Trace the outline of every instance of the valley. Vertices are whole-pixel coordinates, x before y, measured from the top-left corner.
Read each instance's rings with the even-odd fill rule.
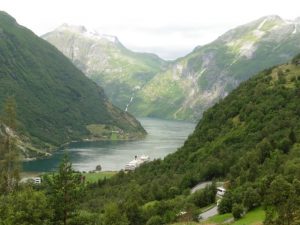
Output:
[[[231,28],[213,41],[194,48],[192,52],[174,60],[165,60],[154,54],[131,51],[114,36],[105,34],[79,26],[64,24],[41,36],[21,25],[8,13],[0,10],[0,225],[218,225],[222,224],[241,225],[300,225],[300,19],[287,20],[275,15],[266,16]],[[177,33],[191,35],[194,26],[182,27],[179,20],[174,29],[158,20],[150,26],[132,17],[125,27],[128,33],[137,21],[143,26],[135,26],[135,32],[155,33],[159,37],[165,32],[171,37]],[[139,12],[119,17],[127,6],[114,5],[114,9],[105,15],[113,21],[115,17],[122,22]],[[97,14],[91,14],[91,19],[101,15],[102,7],[95,7]],[[72,11],[68,5],[63,12],[67,17]],[[155,15],[151,19],[159,18],[160,8],[155,8]],[[112,23],[108,25],[124,31],[124,27]],[[56,27],[61,18],[57,17],[50,27]],[[86,12],[82,10],[73,17],[78,18]]]

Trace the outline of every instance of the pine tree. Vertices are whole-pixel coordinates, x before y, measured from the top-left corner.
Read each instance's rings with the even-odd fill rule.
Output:
[[[0,188],[3,193],[9,193],[13,191],[17,188],[20,177],[20,163],[19,156],[16,144],[15,132],[16,130],[16,105],[14,97],[8,97],[4,104],[4,109],[2,117],[1,126],[1,131],[0,137],[1,135],[0,148]]]
[[[49,191],[51,196],[52,206],[54,210],[54,219],[55,224],[62,224],[67,225],[72,217],[75,216],[78,203],[78,201],[82,195],[83,189],[84,188],[81,177],[81,173],[75,173],[73,169],[72,170],[72,165],[67,155],[65,155],[62,162],[59,167],[59,172],[51,177],[47,177],[46,180],[50,189]]]

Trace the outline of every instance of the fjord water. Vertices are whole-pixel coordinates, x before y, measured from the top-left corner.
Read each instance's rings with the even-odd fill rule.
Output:
[[[65,151],[67,151],[75,170],[84,171],[89,171],[94,170],[97,165],[101,165],[103,171],[114,171],[123,169],[126,163],[127,163],[133,159],[135,155],[139,156],[143,154],[148,155],[152,159],[162,158],[168,154],[177,150],[184,142],[188,136],[192,132],[195,127],[194,123],[164,120],[151,118],[140,118],[139,120],[148,133],[147,137],[145,139],[137,141],[109,141],[87,142],[79,142],[70,144],[65,150],[61,150],[55,153],[51,158],[25,162],[23,164],[23,171],[42,172],[47,172],[56,170]]]

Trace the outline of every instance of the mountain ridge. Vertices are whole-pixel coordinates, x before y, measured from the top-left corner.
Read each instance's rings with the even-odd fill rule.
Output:
[[[119,41],[117,37],[109,35],[105,35],[89,31],[82,26],[64,25],[42,36],[46,40],[55,46],[75,64],[80,69],[90,78],[103,87],[110,100],[120,108],[126,109],[132,97],[136,94],[137,90],[142,88],[148,81],[152,79],[154,75],[168,66],[168,62],[151,53],[141,53],[132,51],[128,49]]]
[[[169,69],[156,75],[137,95],[132,111],[138,115],[160,117],[172,119],[181,119],[196,120],[201,117],[203,111],[219,100],[224,97],[240,83],[261,70],[288,61],[300,51],[300,35],[297,29],[298,23],[293,23],[283,20],[277,16],[267,16],[238,27],[232,29],[222,35],[214,41],[206,45],[195,48],[193,52],[184,57],[180,58],[173,63]]]
[[[149,68],[149,61],[145,61],[141,64],[119,63],[118,59],[114,59],[117,65],[110,63],[106,65],[97,62],[112,57],[101,49],[102,53],[94,54],[93,61],[88,62],[76,57],[72,62],[87,73],[90,78],[106,87],[105,91],[110,99],[123,109],[127,110],[137,116],[146,116],[169,119],[186,120],[198,120],[206,109],[225,96],[241,82],[249,78],[261,70],[288,61],[300,51],[299,41],[300,37],[298,20],[284,20],[276,15],[270,15],[229,30],[215,40],[208,44],[195,47],[192,52],[173,61],[166,63],[162,66],[158,66],[157,61],[154,65],[155,69],[148,73],[148,69],[141,69],[140,78],[133,74],[138,70],[123,70],[122,65],[143,65]],[[72,59],[71,53],[66,52],[66,48],[60,45],[69,43],[68,38],[62,36],[55,39],[56,32],[49,32],[44,38],[54,45]],[[138,53],[133,53],[138,58],[143,57]],[[77,44],[78,51],[84,50]]]
[[[30,30],[18,24],[15,19],[4,12],[0,12],[0,48],[1,52],[0,61],[0,97],[1,107],[3,107],[3,103],[7,96],[14,96],[16,101],[18,120],[20,125],[18,129],[22,135],[27,137],[34,146],[45,150],[49,150],[71,141],[89,138],[96,139],[111,139],[112,134],[112,130],[118,129],[118,134],[112,138],[129,139],[143,137],[146,133],[139,122],[129,114],[112,105],[104,93],[103,89],[94,82],[90,80],[79,70],[60,52],[52,45],[37,36]],[[88,126],[93,124],[92,128]]]

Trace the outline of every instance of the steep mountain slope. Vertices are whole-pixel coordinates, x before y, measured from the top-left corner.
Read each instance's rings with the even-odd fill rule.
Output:
[[[116,37],[107,35],[102,35],[95,32],[88,31],[85,27],[79,26],[72,26],[64,24],[53,31],[42,36],[46,40],[55,46],[65,55],[70,58],[72,62],[88,76],[104,88],[105,92],[111,101],[122,109],[126,109],[127,105],[132,101],[131,97],[150,80],[167,65],[167,63],[154,54],[140,53],[133,52],[125,48]]]
[[[263,69],[288,61],[300,51],[300,25],[299,20],[291,21],[285,21],[277,16],[268,16],[229,31],[211,43],[197,48],[191,53],[185,57],[179,59],[166,71],[155,76],[137,95],[131,109],[134,112],[139,115],[168,118],[173,119],[199,119],[205,109],[225,96],[242,81],[247,79]]]
[[[98,189],[92,188],[85,200],[83,206],[95,212],[101,211],[94,206],[101,208],[108,202],[114,201],[118,204],[125,204],[123,214],[127,216],[134,225],[135,217],[144,220],[144,224],[154,216],[160,216],[163,224],[167,224],[177,219],[180,212],[189,212],[196,207],[190,204],[195,202],[188,197],[189,189],[201,181],[216,179],[228,180],[226,200],[222,205],[222,212],[231,211],[233,203],[243,204],[247,211],[262,204],[269,206],[271,210],[267,217],[278,221],[270,224],[298,224],[295,220],[300,211],[300,107],[300,55],[290,63],[266,70],[243,83],[223,100],[206,111],[192,134],[178,151],[168,156],[163,160],[157,160],[144,165],[127,175],[121,172],[114,179],[101,183]],[[130,209],[125,207],[129,201],[136,213],[133,218]],[[290,220],[290,223],[282,222]]]
[[[130,115],[113,106],[108,100],[103,91],[98,85],[90,80],[53,46],[35,35],[29,30],[21,26],[10,16],[4,12],[0,12],[0,105],[2,109],[4,100],[8,96],[14,96],[16,101],[19,126],[21,133],[30,137],[30,141],[39,147],[47,149],[49,145],[57,146],[70,141],[85,138],[91,138],[108,139],[112,136],[122,138],[135,138],[145,135],[145,132],[138,121]]]

